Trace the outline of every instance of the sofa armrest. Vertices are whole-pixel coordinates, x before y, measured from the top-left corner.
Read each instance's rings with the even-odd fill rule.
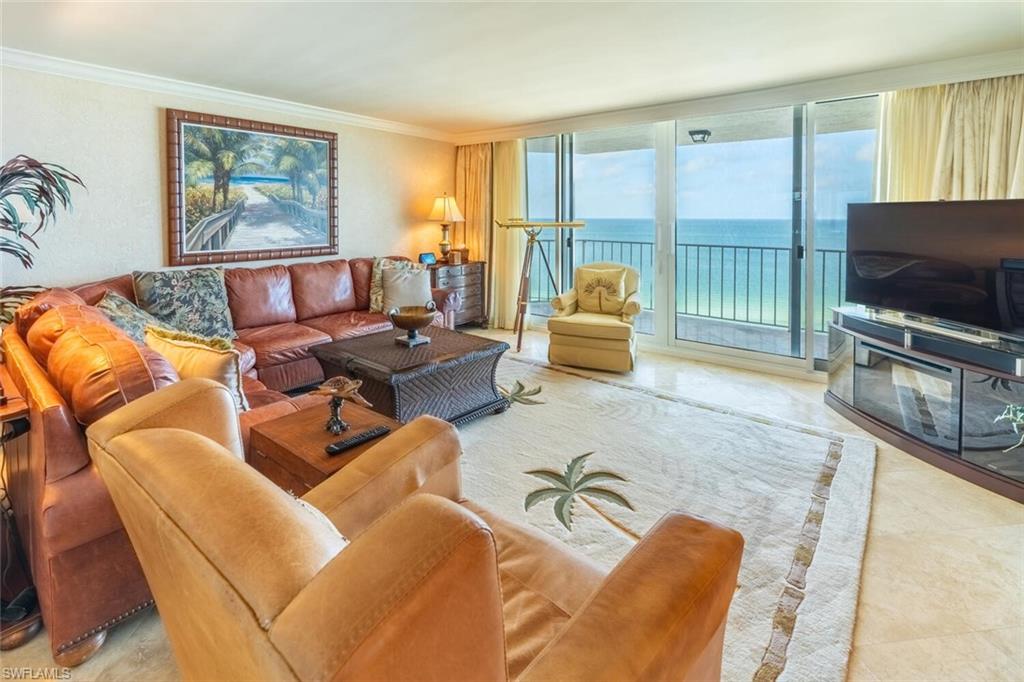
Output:
[[[431,495],[417,495],[396,509],[337,554],[281,612],[269,630],[269,639],[301,680],[505,680],[506,676],[502,606],[493,533],[477,515],[450,501]]]
[[[740,563],[744,539],[738,533],[705,520],[671,512],[663,517],[605,579],[601,587],[518,679],[529,682],[560,681],[670,679],[718,679],[721,662],[722,637]],[[602,642],[615,642],[615,646],[594,646]]]
[[[88,438],[103,446],[116,436],[135,430],[157,428],[180,428],[205,436],[224,447],[239,459],[245,458],[237,411],[231,393],[224,385],[209,379],[192,378],[183,380],[137,399],[115,410],[92,424],[86,432]]]
[[[438,310],[443,313],[453,312],[459,312],[462,308],[463,299],[460,292],[456,289],[442,288],[431,288],[432,298]]]
[[[431,290],[432,298],[438,311],[443,314],[444,322],[444,326],[449,329],[455,329],[455,314],[462,309],[463,301],[461,293],[458,290],[445,288],[434,288]]]
[[[622,317],[623,321],[631,323],[635,317],[640,314],[642,310],[642,306],[639,292],[634,292],[627,297],[624,303],[622,311]]]
[[[303,499],[321,510],[343,534],[350,538],[357,537],[375,521],[410,496],[420,492],[428,492],[454,500],[461,499],[461,477],[458,460],[462,452],[456,429],[451,424],[431,416],[421,416],[367,450],[351,463],[304,495]]]
[[[573,315],[577,310],[578,295],[577,291],[573,288],[553,298],[551,304],[554,311],[554,316],[559,317]]]

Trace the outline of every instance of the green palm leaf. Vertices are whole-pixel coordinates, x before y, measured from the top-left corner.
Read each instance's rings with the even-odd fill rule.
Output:
[[[528,511],[535,505],[541,501],[554,497],[565,495],[567,491],[562,488],[546,488],[534,491],[528,494],[525,500],[525,510]]]
[[[575,500],[574,496],[570,493],[566,493],[557,499],[554,506],[555,514],[559,521],[570,531],[572,530],[572,506]]]
[[[601,471],[589,473],[583,476],[577,481],[576,486],[577,490],[581,490],[590,483],[601,481],[612,481],[627,482],[627,479],[613,472]]]
[[[624,497],[618,493],[604,488],[592,487],[577,490],[578,494],[592,497],[613,503],[633,511],[635,511],[630,502]]]
[[[575,458],[567,465],[564,477],[570,487],[575,489],[577,478],[582,472],[587,460],[594,452],[588,452]]]
[[[557,472],[550,470],[533,470],[525,472],[525,473],[550,483],[566,491],[569,491],[570,487],[569,483]]]

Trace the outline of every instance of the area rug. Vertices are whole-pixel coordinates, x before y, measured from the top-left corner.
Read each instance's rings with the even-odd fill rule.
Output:
[[[875,461],[875,445],[867,440],[667,394],[532,361],[506,358],[499,365],[497,382],[513,403],[507,412],[462,427],[464,480],[467,495],[516,520],[545,530],[606,568],[613,567],[663,514],[671,509],[702,516],[739,530],[746,539],[743,560],[726,632],[723,672],[724,680],[843,680],[847,669],[872,492]]]

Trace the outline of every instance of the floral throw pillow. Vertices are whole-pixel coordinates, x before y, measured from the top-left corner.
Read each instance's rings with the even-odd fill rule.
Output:
[[[626,272],[624,268],[595,268],[579,267],[576,272],[575,287],[577,291],[579,308],[586,312],[612,314],[621,314],[625,301],[625,278]]]
[[[369,312],[383,312],[383,301],[384,295],[382,271],[386,269],[409,270],[424,270],[425,266],[411,261],[399,260],[394,260],[387,258],[375,258],[372,271],[370,290]]]
[[[112,291],[108,291],[95,307],[105,314],[111,321],[115,325],[122,330],[137,343],[144,344],[144,332],[147,325],[160,325],[161,322],[126,298]]]
[[[154,316],[163,326],[201,336],[234,339],[236,335],[233,326],[222,268],[192,268],[194,269],[141,272],[133,272],[134,291],[139,307]]]

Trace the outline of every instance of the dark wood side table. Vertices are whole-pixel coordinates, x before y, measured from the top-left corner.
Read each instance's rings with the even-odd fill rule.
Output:
[[[250,445],[247,457],[248,463],[278,486],[294,495],[301,496],[351,462],[361,454],[388,436],[378,438],[350,449],[339,455],[329,456],[323,451],[327,445],[377,425],[389,426],[395,433],[403,424],[373,411],[347,401],[342,410],[342,418],[351,426],[342,435],[333,435],[325,430],[324,426],[329,416],[327,403],[307,408],[294,413],[253,426],[250,435]]]
[[[6,651],[24,645],[33,638],[42,628],[41,616],[33,592],[27,591],[32,585],[27,559],[22,548],[13,516],[2,513],[0,517],[0,539],[4,549],[0,551],[4,581],[1,597],[6,604],[20,595],[22,600],[28,598],[32,603],[25,606],[30,610],[24,617],[16,621],[3,623],[0,627],[0,650]],[[0,363],[0,392],[6,399],[0,407],[0,435],[9,432],[5,425],[20,420],[26,420],[30,417],[28,403],[18,390],[4,364]],[[2,456],[11,460],[28,457],[28,433],[14,438],[2,446],[4,451]],[[3,485],[8,485],[5,479]]]
[[[486,303],[486,263],[482,261],[471,261],[460,264],[439,263],[429,266],[431,274],[431,286],[435,288],[447,288],[456,290],[462,295],[463,303],[462,308],[455,316],[455,325],[472,324],[483,326],[487,324]]]

